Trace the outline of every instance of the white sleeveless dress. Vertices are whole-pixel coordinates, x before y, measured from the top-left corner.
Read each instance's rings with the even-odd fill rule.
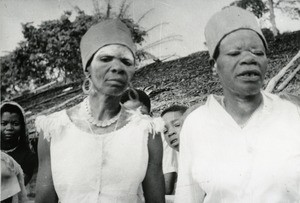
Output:
[[[163,121],[158,119],[153,119],[148,116],[143,115],[137,111],[133,111],[128,124],[121,128],[113,132],[99,135],[90,133],[83,131],[73,124],[70,119],[65,110],[47,116],[41,116],[36,119],[36,126],[38,131],[42,130],[46,139],[50,141],[50,146],[51,166],[54,186],[60,202],[65,203],[127,203],[134,203],[143,202],[143,197],[141,184],[145,176],[148,164],[148,149],[147,145],[148,141],[149,133],[159,131],[163,129]]]

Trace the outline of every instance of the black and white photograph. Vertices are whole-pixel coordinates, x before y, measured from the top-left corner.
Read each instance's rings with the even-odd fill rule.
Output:
[[[1,124],[1,203],[300,203],[300,0],[0,0]]]

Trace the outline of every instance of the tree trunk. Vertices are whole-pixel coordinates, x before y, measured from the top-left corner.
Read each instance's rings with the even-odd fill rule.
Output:
[[[274,6],[273,0],[268,0],[270,11],[270,18],[271,28],[274,36],[275,38],[278,34],[278,28],[277,30],[275,19],[274,8],[273,4]]]
[[[270,80],[268,84],[265,89],[268,92],[272,92],[275,88],[275,87],[279,81],[285,74],[287,71],[294,63],[299,57],[300,59],[300,51],[299,51],[288,64],[279,71],[279,73],[272,78]]]

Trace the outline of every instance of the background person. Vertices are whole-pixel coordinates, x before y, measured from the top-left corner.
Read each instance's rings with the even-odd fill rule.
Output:
[[[48,116],[38,117],[36,121],[37,130],[41,133],[38,146],[40,162],[37,183],[37,191],[36,202],[80,202],[99,202],[132,203],[142,202],[142,195],[147,202],[164,202],[164,183],[161,164],[162,160],[162,145],[161,136],[157,134],[160,129],[155,128],[150,117],[143,115],[137,111],[128,111],[120,105],[121,96],[129,85],[135,71],[135,48],[130,31],[126,25],[119,20],[105,20],[91,27],[82,38],[80,45],[83,67],[86,77],[83,87],[84,92],[89,95],[83,102],[70,109],[66,109]],[[140,184],[142,184],[144,195],[140,193]]]
[[[182,124],[182,117],[186,111],[187,111],[188,107],[180,105],[173,105],[162,111],[161,116],[165,122],[164,137],[168,145],[172,148],[177,151],[179,151],[179,136]]]
[[[174,194],[174,191],[177,178],[178,161],[177,158],[178,157],[177,153],[179,150],[179,136],[182,124],[182,115],[186,112],[187,108],[186,106],[178,105],[172,105],[162,111],[161,116],[165,123],[164,134],[163,144],[164,148],[163,159],[163,170],[165,182],[165,189],[166,195],[170,195]]]
[[[4,102],[1,106],[1,150],[11,156],[21,167],[24,173],[24,177],[25,185],[29,182],[32,177],[34,171],[37,167],[38,163],[37,155],[31,151],[28,140],[26,125],[25,116],[23,109],[21,106],[14,102]]]
[[[149,115],[151,115],[151,102],[149,97],[144,91],[137,89],[127,89],[123,94],[120,101],[124,106],[125,108],[130,109],[138,109],[140,110],[142,114]]]
[[[2,151],[1,152],[1,203],[23,203],[27,202],[27,196],[25,187],[24,182],[24,175],[21,166],[11,157],[7,154]]]
[[[298,202],[300,195],[300,124],[300,109],[293,103],[261,90],[267,67],[267,59],[266,54],[267,44],[263,35],[253,14],[245,10],[234,7],[229,7],[215,14],[208,22],[205,29],[205,35],[212,63],[219,76],[225,97],[213,95],[209,96],[206,103],[192,112],[186,119],[181,132],[179,166],[178,178],[175,201],[179,203],[183,202],[190,203],[207,202]]]

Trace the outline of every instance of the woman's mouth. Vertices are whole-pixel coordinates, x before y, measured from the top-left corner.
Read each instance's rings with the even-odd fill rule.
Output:
[[[8,140],[14,139],[14,137],[15,135],[11,133],[7,134],[3,134],[2,137],[3,139]]]
[[[119,79],[111,79],[107,80],[108,82],[114,85],[123,85],[121,86],[125,85],[125,82],[123,80]]]
[[[248,81],[253,82],[257,81],[261,79],[261,74],[260,72],[255,70],[250,70],[252,71],[245,71],[237,75],[238,78],[244,81]]]

